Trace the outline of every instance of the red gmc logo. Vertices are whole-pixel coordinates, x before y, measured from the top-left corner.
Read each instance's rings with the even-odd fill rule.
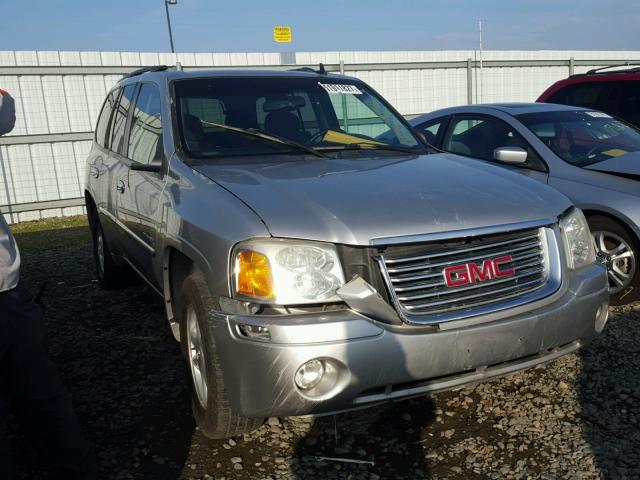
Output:
[[[447,287],[457,287],[502,277],[513,276],[516,272],[515,268],[501,269],[502,265],[511,262],[513,259],[511,255],[507,255],[499,258],[484,260],[481,265],[472,262],[467,264],[444,268],[443,273]]]

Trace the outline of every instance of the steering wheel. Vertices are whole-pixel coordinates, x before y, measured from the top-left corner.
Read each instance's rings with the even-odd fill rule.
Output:
[[[602,153],[607,150],[608,150],[612,147],[604,145],[603,145],[597,145],[589,150],[586,155],[586,158],[590,158],[598,153]]]

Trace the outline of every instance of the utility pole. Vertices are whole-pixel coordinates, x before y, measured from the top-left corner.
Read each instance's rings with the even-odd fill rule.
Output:
[[[171,52],[175,54],[174,44],[173,40],[171,24],[170,19],[169,9],[169,5],[175,5],[177,4],[177,0],[164,0],[165,5],[166,15],[167,22],[169,35],[171,50]]]
[[[483,49],[482,21],[482,19],[478,19],[479,39],[479,78],[480,76],[479,83],[479,88],[477,93],[479,101],[476,103],[482,103],[482,93],[483,87],[482,83],[483,63],[482,57]]]

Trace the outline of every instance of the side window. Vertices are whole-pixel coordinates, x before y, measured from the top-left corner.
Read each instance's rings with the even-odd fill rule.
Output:
[[[640,126],[640,81],[623,81],[619,82],[610,82],[612,86],[618,93],[617,99],[615,105],[609,113],[637,126]]]
[[[107,141],[107,133],[116,96],[118,92],[114,91],[108,95],[104,103],[96,126],[95,137],[96,142],[101,146],[108,148],[109,145]]]
[[[137,98],[131,124],[128,151],[128,157],[134,161],[145,164],[150,164],[153,160],[162,158],[162,150],[163,146],[162,139],[161,100],[159,89],[155,84],[147,83],[143,83]]]
[[[454,117],[449,128],[443,143],[443,149],[451,152],[486,160],[493,160],[494,150],[501,147],[520,147],[528,152],[528,166],[538,169],[544,169],[544,165],[537,154],[525,139],[507,123],[499,119],[490,117],[466,117]]]
[[[563,88],[551,96],[546,102],[551,103],[564,104],[602,110],[607,110],[609,93],[608,83],[604,82],[596,82],[594,83],[586,83],[569,85]]]
[[[436,146],[436,141],[440,132],[441,128],[446,122],[446,117],[439,117],[441,118],[434,119],[417,126],[416,129],[424,135],[429,144]]]
[[[124,140],[126,124],[134,92],[135,92],[135,85],[129,85],[124,88],[118,104],[114,113],[112,123],[111,141],[110,146],[111,150],[120,154],[125,155],[125,140]]]

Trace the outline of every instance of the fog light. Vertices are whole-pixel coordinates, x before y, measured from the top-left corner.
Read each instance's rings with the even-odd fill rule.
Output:
[[[298,387],[303,390],[309,390],[318,385],[322,379],[325,373],[325,368],[324,363],[320,360],[315,359],[307,362],[299,368],[295,375],[295,382]]]
[[[259,326],[244,324],[239,324],[238,328],[241,334],[246,337],[255,339],[266,340],[270,340],[271,338],[270,333],[267,327]]]

